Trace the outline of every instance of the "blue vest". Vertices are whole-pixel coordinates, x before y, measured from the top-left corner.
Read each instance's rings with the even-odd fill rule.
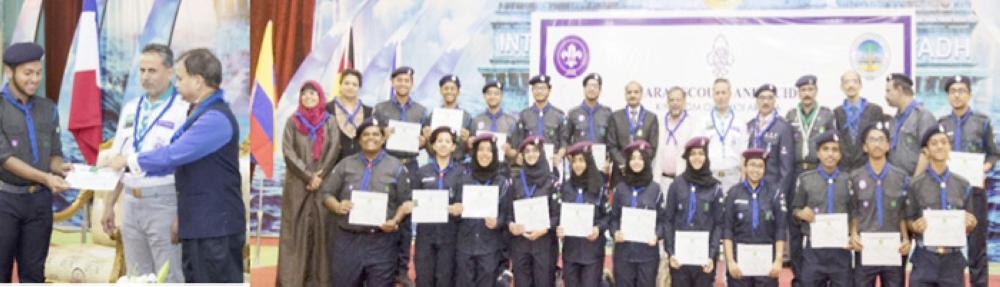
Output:
[[[208,106],[206,112],[215,111],[223,113],[229,121],[232,136],[227,143],[217,150],[193,162],[178,167],[175,171],[175,183],[178,194],[178,234],[181,239],[194,239],[226,236],[245,232],[246,214],[240,186],[241,178],[238,163],[239,144],[238,146],[239,131],[236,119],[229,107],[223,100]]]

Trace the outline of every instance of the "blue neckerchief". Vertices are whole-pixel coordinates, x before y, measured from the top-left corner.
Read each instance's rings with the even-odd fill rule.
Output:
[[[686,110],[685,110],[677,124],[672,128],[670,128],[669,123],[669,112],[665,115],[664,120],[664,125],[668,134],[667,141],[668,145],[670,141],[673,140],[674,144],[678,144],[675,134],[679,128],[683,123],[685,121],[688,114]]]
[[[733,108],[729,108],[729,115],[730,119],[727,125],[724,130],[720,131],[718,125],[716,118],[717,118],[717,110],[713,108],[711,113],[712,117],[713,128],[719,137],[721,144],[725,145],[728,134],[732,127],[735,117],[735,115],[732,109]]]
[[[34,103],[31,100],[31,96],[29,96],[26,104],[22,104],[12,96],[9,90],[9,85],[4,85],[3,94],[6,101],[24,113],[24,118],[29,139],[33,159],[31,163],[37,163],[39,160],[39,153],[37,145],[37,141],[35,127],[31,112]]]
[[[142,132],[139,132],[140,128],[139,120],[142,106],[146,96],[140,97],[136,107],[133,132],[133,146],[135,151],[139,153],[141,144],[152,129],[167,111],[171,108],[176,96],[172,93],[164,93],[165,96],[166,94],[169,98],[166,105],[154,119],[153,121],[145,125]],[[167,90],[169,92],[173,90],[172,87]]]
[[[454,169],[455,163],[449,160],[447,167],[442,171],[435,159],[431,159],[433,166],[434,170],[438,175],[437,185],[439,190],[444,190],[444,178],[446,174],[450,171]]]
[[[581,107],[583,111],[587,113],[588,125],[588,130],[589,132],[588,137],[591,142],[595,142],[596,133],[594,127],[594,118],[595,114],[599,109],[600,105],[596,103],[592,109],[587,106],[586,101],[581,103]]]
[[[946,168],[943,175],[938,175],[929,165],[926,172],[940,185],[940,205],[942,210],[948,210],[947,192],[946,183],[950,177],[950,170]]]
[[[296,112],[295,115],[298,121],[304,125],[308,131],[308,138],[311,140],[315,140],[316,135],[319,129],[323,127],[325,122],[328,120],[329,116],[328,112],[324,112],[323,116],[319,122],[319,124],[315,125],[311,124],[305,117],[298,112]]]
[[[953,138],[952,151],[961,151],[962,137],[962,128],[967,120],[972,116],[972,110],[968,109],[964,115],[960,117],[956,116],[953,112],[950,116],[955,127]]]
[[[918,103],[914,99],[905,109],[903,113],[897,117],[893,134],[891,141],[891,150],[895,150],[898,142],[898,138],[902,127]]]
[[[817,171],[822,178],[826,180],[827,185],[826,202],[826,213],[833,213],[834,205],[834,186],[835,180],[840,174],[839,168],[835,169],[832,175],[827,173],[822,167],[817,167]]]
[[[206,112],[209,106],[217,102],[223,101],[223,90],[216,90],[212,95],[205,99],[200,103],[196,107],[193,112],[189,115],[185,122],[174,134],[171,138],[171,143],[172,143],[182,136],[186,131],[200,115]]]
[[[359,158],[362,163],[366,166],[364,170],[360,185],[360,190],[368,190],[370,184],[370,180],[374,166],[378,164],[385,156],[385,151],[380,151],[374,160],[370,161],[367,158],[363,153],[359,153]]]
[[[502,108],[501,108],[496,112],[498,113],[494,114],[490,113],[488,109],[487,109],[486,113],[487,117],[491,120],[491,126],[490,131],[493,132],[497,132],[498,128],[498,124],[497,122],[500,117],[504,114]]]
[[[550,110],[552,106],[551,104],[546,104],[545,108],[539,110],[536,105],[532,105],[531,110],[539,115],[536,124],[536,135],[544,137],[544,114]]]
[[[583,188],[577,188],[577,194],[575,200],[576,203],[583,203],[584,201],[583,192]]]
[[[754,132],[753,145],[752,147],[758,148],[762,148],[762,140],[764,136],[774,125],[777,120],[777,111],[775,111],[768,117],[765,128],[761,129],[759,122],[760,121],[759,117],[756,118],[753,125]]]
[[[332,100],[337,108],[338,107],[345,115],[346,120],[345,121],[356,129],[358,127],[355,123],[355,118],[362,108],[362,105],[359,101],[353,112],[347,111],[346,107],[341,104],[337,99]]]
[[[692,225],[692,221],[697,207],[697,201],[696,188],[694,185],[690,185],[690,190],[688,204],[687,216],[686,221],[687,225]]]
[[[884,194],[883,184],[884,180],[888,173],[888,165],[884,166],[880,174],[876,175],[873,168],[870,162],[866,164],[866,166],[869,175],[876,180],[876,194],[875,192],[876,201],[877,221],[879,226],[882,226],[883,222],[883,192]]]
[[[529,198],[534,197],[537,187],[537,185],[533,185],[529,188],[526,181],[526,176],[523,170],[521,170],[520,173],[520,177],[525,198]]]
[[[760,181],[756,189],[752,188],[751,187],[748,181],[744,181],[743,185],[746,191],[750,193],[752,197],[751,203],[752,215],[752,229],[755,230],[759,227],[759,203],[758,199],[759,195],[762,190],[764,185],[764,181]]]
[[[391,102],[399,109],[400,115],[400,120],[403,121],[407,121],[407,117],[406,119],[408,109],[411,108],[412,99],[408,99],[405,104],[401,104],[397,99],[397,97],[391,97]]]
[[[637,207],[637,203],[638,203],[637,197],[645,191],[647,187],[643,185],[643,187],[634,188],[630,187],[632,194],[631,202],[630,202],[632,207]]]
[[[852,137],[852,139],[856,137],[859,129],[858,124],[859,126],[860,119],[863,112],[867,107],[868,103],[866,99],[861,98],[859,102],[860,106],[856,104],[850,104],[848,100],[844,99],[843,106],[847,119],[847,126]]]

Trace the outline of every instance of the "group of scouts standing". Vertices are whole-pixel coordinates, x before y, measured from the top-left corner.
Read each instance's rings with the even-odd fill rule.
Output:
[[[616,286],[662,286],[668,277],[672,286],[714,286],[716,269],[725,268],[728,286],[776,286],[787,244],[796,286],[872,286],[878,277],[882,286],[902,286],[907,260],[893,267],[866,266],[861,260],[861,235],[870,232],[898,232],[899,252],[913,264],[911,286],[957,286],[964,281],[963,271],[968,265],[973,286],[986,286],[985,235],[985,191],[971,186],[963,176],[948,171],[949,151],[985,153],[984,173],[1000,158],[989,118],[969,109],[971,78],[958,75],[943,84],[954,112],[938,120],[914,100],[913,81],[901,73],[886,78],[886,101],[900,111],[894,116],[884,115],[881,107],[860,96],[862,80],[853,70],[842,74],[843,105],[831,110],[816,103],[817,77],[806,74],[796,82],[801,101],[783,117],[776,112],[776,87],[767,83],[755,90],[757,114],[741,116],[730,107],[731,86],[725,78],[713,83],[713,109],[702,116],[685,110],[686,90],[676,87],[668,90],[668,112],[662,116],[640,105],[645,90],[634,80],[625,86],[626,107],[615,111],[599,103],[603,80],[597,73],[583,77],[583,102],[566,113],[550,104],[551,77],[541,74],[530,78],[532,104],[515,115],[502,110],[503,83],[489,81],[481,90],[488,110],[474,117],[464,112],[462,129],[429,127],[430,110],[411,99],[414,70],[404,66],[390,73],[394,96],[372,108],[359,101],[362,74],[348,68],[339,79],[339,96],[329,102],[318,82],[307,82],[300,89],[300,106],[285,127],[283,151],[287,168],[282,204],[282,222],[277,281],[279,286],[390,286],[396,283],[410,284],[408,277],[414,190],[438,190],[448,193],[447,223],[416,223],[415,286],[496,286],[512,276],[515,286],[600,286],[612,280]],[[936,209],[965,209],[968,250],[925,245],[921,235],[928,225],[921,212]],[[818,215],[841,213],[849,218],[849,243],[841,248],[812,248],[809,226]],[[376,227],[349,224],[354,191],[384,192],[389,200],[384,224]],[[389,120],[422,124],[418,145],[430,155],[425,165],[417,165],[417,154],[386,150],[385,144],[395,131]],[[499,193],[496,217],[463,218],[463,190],[478,186],[495,186]],[[738,247],[745,244],[769,245],[773,260],[765,276],[741,276]],[[593,227],[589,234],[569,236],[561,225],[560,203],[593,206]],[[514,202],[533,198],[547,200],[550,228],[530,230],[515,219]],[[704,262],[682,264],[675,254],[687,247],[675,239],[678,232],[705,232],[708,249]],[[628,240],[634,222],[623,222],[624,215],[642,211],[656,215],[649,241]],[[439,81],[444,108],[456,110],[461,81],[450,74]],[[607,240],[613,243],[613,276],[604,276]]]

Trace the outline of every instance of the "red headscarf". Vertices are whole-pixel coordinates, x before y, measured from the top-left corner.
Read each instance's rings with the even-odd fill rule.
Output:
[[[315,90],[318,95],[319,99],[318,103],[313,108],[308,108],[303,105],[301,94],[298,108],[294,116],[296,129],[301,133],[308,136],[313,140],[312,155],[312,160],[319,160],[322,154],[325,137],[325,124],[329,116],[325,108],[326,98],[321,86],[315,81],[310,80],[305,83],[300,90],[310,87]]]

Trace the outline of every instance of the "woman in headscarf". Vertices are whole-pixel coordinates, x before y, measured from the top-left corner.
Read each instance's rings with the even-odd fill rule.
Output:
[[[462,286],[491,287],[496,286],[497,279],[505,267],[499,266],[505,251],[504,232],[506,222],[505,217],[511,216],[499,208],[501,201],[497,201],[498,214],[494,216],[488,216],[484,218],[475,218],[463,217],[459,220],[456,244],[457,249],[456,253],[455,286]],[[466,189],[474,187],[495,187],[499,198],[504,198],[509,186],[508,176],[501,172],[501,168],[498,158],[498,146],[493,135],[489,133],[483,133],[472,138],[470,154],[472,161],[469,165],[468,171],[462,177],[462,184],[456,197],[465,200],[464,194]],[[465,207],[464,201],[457,212],[461,214]]]
[[[324,109],[323,104],[326,100],[323,90],[317,82],[309,81],[300,88],[299,107],[287,122],[284,132],[283,151],[286,169],[282,197],[282,209],[277,278],[276,286],[329,286],[331,277],[327,251],[329,231],[333,219],[321,204],[320,195],[317,191],[336,160],[340,151],[339,129],[334,120]]]
[[[687,142],[682,156],[686,161],[686,169],[669,187],[666,206],[666,214],[667,222],[665,232],[664,246],[669,257],[672,286],[714,286],[715,263],[719,250],[722,222],[722,204],[723,192],[719,181],[712,175],[708,153],[709,138],[705,137],[694,137]],[[702,235],[707,234],[707,249],[705,254],[700,254],[699,261],[681,260],[674,253],[684,247],[678,245],[678,234],[685,237],[696,234]]]
[[[330,114],[332,119],[335,119],[336,125],[339,129],[338,137],[342,146],[338,154],[337,159],[333,162],[334,166],[339,160],[359,152],[360,148],[356,139],[357,133],[357,129],[364,120],[371,117],[373,111],[372,107],[363,104],[359,98],[358,92],[362,86],[362,75],[359,71],[352,69],[345,69],[341,75],[339,81],[339,95],[330,102],[326,104],[326,110]]]
[[[522,157],[524,165],[520,172],[512,178],[511,191],[505,199],[504,207],[512,216],[508,217],[508,230],[512,238],[510,242],[511,251],[510,256],[513,268],[515,286],[554,286],[555,280],[556,254],[558,250],[556,237],[551,227],[552,223],[558,223],[558,196],[554,187],[555,178],[546,158],[543,147],[543,139],[539,136],[532,136],[523,140],[519,147],[519,152]],[[515,206],[537,198],[546,198],[548,206],[547,218],[517,218]],[[526,224],[528,220],[546,221],[547,225],[543,228]]]
[[[564,286],[600,286],[604,266],[605,248],[605,239],[602,233],[608,229],[607,202],[603,181],[602,173],[598,170],[591,151],[591,142],[583,141],[569,147],[567,152],[570,163],[570,178],[561,185],[561,199],[563,205],[574,204],[584,208],[593,210],[593,225],[586,234],[571,235],[561,226],[557,228],[557,236],[563,239],[563,250],[562,254]],[[569,214],[561,214],[559,219],[565,219]]]
[[[626,167],[622,174],[622,179],[615,187],[611,217],[611,231],[614,237],[613,270],[616,286],[623,287],[653,287],[657,276],[659,261],[658,241],[663,237],[662,231],[665,220],[665,213],[663,209],[664,197],[660,190],[659,183],[652,181],[651,155],[654,151],[650,143],[637,139],[625,147],[624,151],[627,158]],[[626,224],[635,226],[636,230],[626,230],[622,227]]]

